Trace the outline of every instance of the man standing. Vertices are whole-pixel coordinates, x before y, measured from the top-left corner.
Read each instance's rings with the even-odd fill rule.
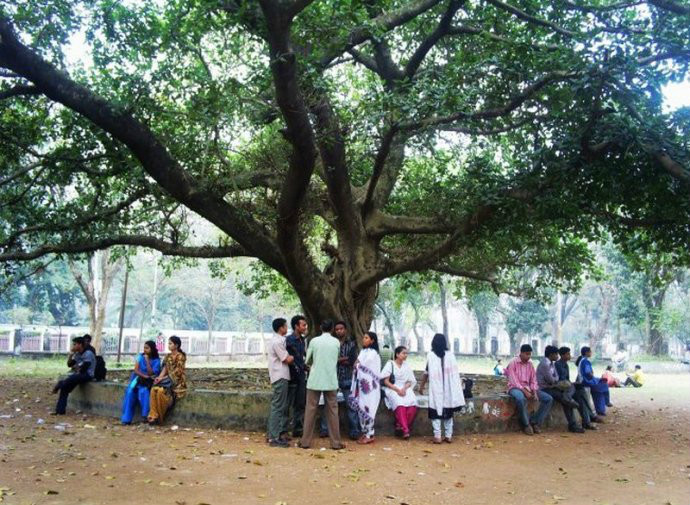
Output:
[[[291,411],[289,426],[292,425],[292,433],[293,437],[298,438],[302,436],[306,398],[306,374],[305,357],[306,353],[305,336],[308,330],[308,325],[305,317],[301,315],[296,315],[291,320],[292,333],[286,337],[286,348],[288,353],[292,356],[294,360],[290,366],[290,379],[288,389],[288,407]]]
[[[68,358],[67,365],[72,371],[70,375],[56,384],[53,389],[53,394],[60,392],[54,415],[64,415],[66,412],[66,407],[69,393],[78,385],[91,381],[94,377],[96,362],[95,355],[89,350],[85,350],[84,337],[77,337],[72,340],[71,354]]]
[[[551,409],[553,398],[548,394],[540,390],[537,383],[535,370],[531,362],[532,347],[528,344],[523,344],[520,349],[520,354],[509,363],[505,370],[505,374],[508,380],[508,393],[515,400],[521,425],[525,434],[530,435],[541,433],[541,425]],[[539,399],[539,409],[529,418],[527,408],[527,401],[533,399]]]
[[[340,349],[337,368],[338,384],[339,389],[345,400],[344,402],[347,409],[347,414],[349,437],[352,441],[360,438],[360,431],[359,420],[357,412],[352,409],[347,399],[349,396],[352,382],[353,366],[357,358],[358,351],[356,341],[348,335],[347,324],[343,321],[339,321],[335,323],[334,329],[335,337],[340,341]],[[327,425],[325,415],[321,419],[320,433],[327,433]]]
[[[592,422],[598,420],[590,410],[585,397],[583,388],[576,385],[572,385],[576,388],[573,394],[573,399],[577,402],[578,408],[582,421],[582,426],[584,429],[597,430],[596,426]],[[566,381],[572,384],[570,380],[568,362],[571,358],[571,351],[569,347],[563,346],[558,351],[560,358],[555,364],[555,368],[558,374],[560,382]]]
[[[287,321],[282,318],[277,318],[272,323],[274,335],[271,341],[268,353],[268,367],[270,380],[273,392],[268,420],[268,436],[269,444],[274,447],[290,447],[287,438],[288,392],[288,384],[290,377],[289,365],[293,362],[294,358],[288,354],[286,349],[285,336],[287,332]]]
[[[564,413],[568,423],[568,431],[575,433],[584,433],[584,429],[576,422],[572,408],[578,408],[578,403],[571,398],[574,392],[574,387],[570,384],[559,382],[559,377],[555,367],[555,363],[559,358],[558,350],[555,346],[547,345],[545,351],[545,357],[541,360],[536,372],[538,386],[540,390],[548,394],[555,400],[561,403]]]
[[[319,399],[323,392],[325,403],[325,411],[328,427],[328,431],[332,448],[337,450],[345,447],[341,442],[340,437],[337,398],[338,381],[337,372],[337,367],[340,350],[340,342],[329,333],[333,330],[333,321],[327,320],[321,324],[322,334],[311,340],[307,350],[306,363],[311,365],[309,376],[307,382],[307,396],[303,436],[298,446],[308,449],[312,443]]]

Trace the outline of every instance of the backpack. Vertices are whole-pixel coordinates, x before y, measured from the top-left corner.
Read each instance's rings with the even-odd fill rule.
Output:
[[[105,362],[103,357],[100,355],[96,357],[96,362],[94,374],[94,381],[102,381],[106,379],[107,370]]]

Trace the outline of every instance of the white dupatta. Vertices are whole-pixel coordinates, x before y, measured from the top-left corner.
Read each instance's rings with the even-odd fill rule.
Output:
[[[379,354],[375,350],[366,348],[361,351],[357,359],[357,363],[353,373],[353,379],[351,387],[351,392],[349,400],[352,407],[360,414],[361,418],[369,420],[373,422],[380,402],[381,388],[380,383],[381,361]]]
[[[438,357],[434,352],[429,352],[427,358],[429,389],[428,408],[436,411],[437,415],[442,416],[444,409],[456,409],[465,405],[464,397],[461,386],[456,360],[454,355],[447,351],[443,359]]]

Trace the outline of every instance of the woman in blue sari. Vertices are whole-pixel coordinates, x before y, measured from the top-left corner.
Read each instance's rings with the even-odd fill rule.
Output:
[[[149,399],[150,389],[154,379],[161,371],[161,363],[155,341],[147,341],[144,345],[144,351],[137,358],[130,382],[127,387],[123,403],[121,422],[124,424],[131,424],[137,403],[139,403],[142,417],[146,419],[149,413]]]
[[[585,387],[590,388],[591,393],[597,413],[600,415],[606,415],[606,406],[613,406],[610,402],[609,388],[606,379],[598,378],[594,376],[593,370],[590,359],[592,355],[591,347],[586,346],[581,348],[581,355],[578,359],[578,381]]]

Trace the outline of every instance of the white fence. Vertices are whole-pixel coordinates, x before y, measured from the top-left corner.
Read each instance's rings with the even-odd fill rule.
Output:
[[[0,325],[0,353],[26,352],[37,353],[65,353],[69,351],[72,338],[83,335],[90,330],[86,327],[24,326]],[[140,353],[146,340],[155,340],[159,351],[165,351],[167,344],[167,338],[173,335],[180,337],[183,350],[191,355],[207,355],[209,342],[208,331],[202,331],[164,329],[158,337],[151,338],[140,336],[140,330],[136,328],[124,328],[120,352],[124,354]],[[210,355],[260,355],[265,353],[266,345],[272,335],[250,332],[217,331],[212,334]],[[100,349],[103,354],[116,354],[119,336],[119,328],[105,328]]]

